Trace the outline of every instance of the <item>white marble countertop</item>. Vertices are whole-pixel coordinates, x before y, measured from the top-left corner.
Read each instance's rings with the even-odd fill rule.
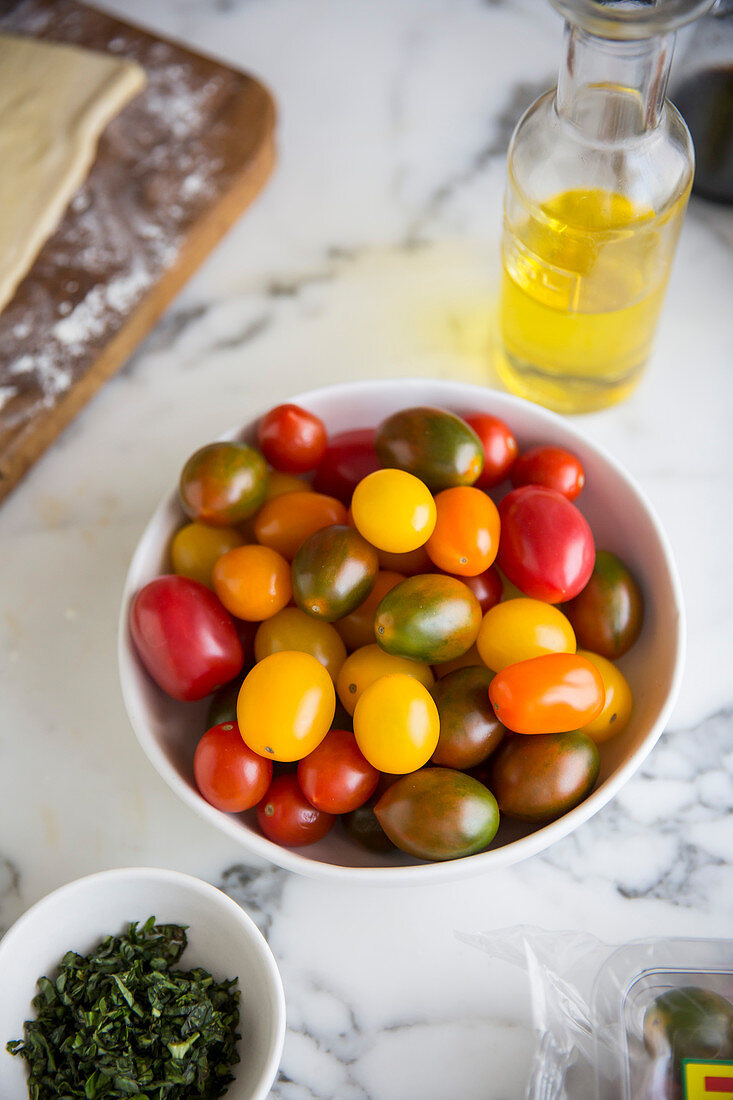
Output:
[[[683,689],[669,729],[638,775],[608,807],[564,842],[517,867],[445,887],[393,890],[342,888],[251,863],[240,848],[193,815],[155,775],[132,735],[120,698],[114,647],[118,602],[128,559],[151,510],[191,451],[230,425],[304,387],[367,376],[429,375],[493,383],[488,362],[490,304],[496,292],[501,196],[508,134],[520,110],[554,79],[560,56],[560,20],[540,0],[161,0],[107,0],[106,7],[251,70],[273,88],[280,105],[280,164],[266,192],[197,275],[122,373],[94,399],[0,510],[0,926],[5,927],[40,896],[64,882],[97,869],[130,864],[169,865],[221,885],[246,906],[264,928],[282,969],[290,1017],[277,1100],[519,1100],[534,1046],[524,977],[456,940],[455,931],[480,932],[518,923],[587,931],[612,942],[647,935],[729,935],[733,916],[733,630],[731,461],[733,212],[693,201],[685,224],[653,361],[639,390],[625,405],[581,419],[581,426],[616,455],[649,494],[671,538],[687,597],[690,650]]]

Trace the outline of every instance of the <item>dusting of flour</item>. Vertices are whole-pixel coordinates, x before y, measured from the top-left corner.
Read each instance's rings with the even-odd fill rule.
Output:
[[[31,272],[0,317],[0,450],[57,404],[90,367],[154,285],[176,261],[185,234],[225,184],[216,117],[240,78],[213,65],[195,66],[184,51],[154,39],[110,32],[106,40],[92,44],[138,61],[146,69],[148,85],[107,128],[88,179],[76,195],[62,223],[41,252]],[[87,44],[88,18],[101,18],[64,0],[24,0],[0,21],[2,31]]]

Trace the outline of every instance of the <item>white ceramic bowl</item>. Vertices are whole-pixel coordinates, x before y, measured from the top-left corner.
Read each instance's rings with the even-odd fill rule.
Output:
[[[204,967],[218,979],[238,977],[240,993],[240,1062],[231,1069],[235,1079],[226,1093],[227,1100],[265,1100],[279,1067],[285,1032],[285,1000],[279,972],[269,947],[250,917],[223,892],[196,878],[174,871],[150,868],[124,868],[97,873],[74,881],[44,897],[19,918],[0,942],[0,1096],[5,1100],[20,1100],[28,1096],[24,1058],[6,1053],[6,1041],[23,1037],[23,1022],[34,1015],[31,1005],[39,976],[52,974],[67,949],[86,954],[104,937],[124,931],[131,920],[143,922],[153,914],[160,923],[179,923],[187,926],[188,945],[180,960],[182,968]]]
[[[131,723],[149,760],[172,789],[199,814],[239,842],[243,848],[284,867],[313,876],[356,882],[398,884],[445,881],[511,864],[539,852],[578,827],[608,802],[640,765],[662,732],[676,698],[683,666],[684,632],[682,593],[668,543],[653,510],[635,483],[608,454],[589,440],[568,421],[525,400],[473,385],[425,379],[348,383],[297,395],[293,399],[321,417],[330,432],[373,426],[398,409],[419,405],[441,406],[459,413],[484,412],[503,417],[515,433],[522,450],[539,442],[567,447],[579,456],[586,470],[587,484],[577,503],[591,524],[598,548],[616,551],[639,580],[645,595],[645,619],[641,637],[620,663],[634,694],[634,711],[626,730],[601,747],[602,765],[598,787],[581,805],[551,824],[539,828],[505,820],[490,847],[480,854],[441,863],[423,863],[400,853],[380,857],[358,847],[336,826],[322,842],[300,849],[285,849],[260,835],[253,814],[227,815],[208,805],[198,793],[193,780],[192,759],[197,739],[202,734],[206,704],[180,704],[164,695],[144,671],[131,642],[128,627],[129,602],[144,584],[169,569],[168,549],[172,535],[185,519],[175,491],[161,503],[148,525],[133,556],[123,595],[119,635],[119,656],[122,691]],[[255,417],[240,429],[223,437],[254,440]]]

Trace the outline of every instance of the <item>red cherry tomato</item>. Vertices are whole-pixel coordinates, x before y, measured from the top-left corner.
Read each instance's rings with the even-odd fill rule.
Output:
[[[130,628],[133,641],[143,664],[156,683],[169,695],[181,701],[192,701],[201,699],[232,679],[241,671],[244,660],[243,650],[232,619],[213,592],[199,582],[178,575],[164,575],[147,584],[134,598],[130,612]]]
[[[529,597],[555,604],[570,600],[585,587],[593,570],[595,559],[594,541],[589,525],[576,506],[555,490],[533,485],[512,490],[499,504],[501,531],[497,563],[499,568],[513,584]]]
[[[512,484],[516,487],[533,484],[540,485],[556,490],[571,501],[575,500],[583,489],[585,482],[585,473],[581,462],[574,454],[561,448],[552,446],[538,446],[529,449],[518,457],[511,471]]]
[[[272,781],[272,762],[254,753],[244,742],[236,722],[224,722],[208,730],[200,740],[195,752],[193,767],[195,779],[200,792],[210,804],[225,812],[241,812],[252,808],[265,796]]]
[[[315,474],[314,487],[318,492],[333,496],[348,504],[356,486],[362,479],[380,467],[374,446],[375,429],[360,429],[336,434],[330,439],[324,456]]]
[[[478,600],[484,614],[501,601],[503,593],[503,583],[500,575],[495,566],[491,566],[489,569],[475,576],[456,576],[455,578],[469,587]]]
[[[474,484],[475,488],[486,489],[497,485],[507,477],[518,455],[518,444],[509,427],[500,419],[486,414],[475,414],[463,418],[476,433],[481,441],[484,451],[484,468],[479,478]]]
[[[287,847],[302,846],[317,842],[329,832],[335,820],[335,816],[316,809],[304,796],[294,772],[276,777],[272,782],[266,795],[257,807],[256,814],[261,830],[268,839]]]
[[[301,788],[307,799],[318,809],[334,814],[347,813],[364,804],[373,794],[381,773],[369,763],[360,751],[354,734],[346,730],[332,729],[317,748],[299,762],[297,773]]]
[[[327,434],[323,422],[313,414],[295,404],[284,404],[274,408],[261,418],[258,428],[258,440],[261,451],[269,463],[277,470],[289,473],[302,473],[313,469],[319,464],[326,450]]]

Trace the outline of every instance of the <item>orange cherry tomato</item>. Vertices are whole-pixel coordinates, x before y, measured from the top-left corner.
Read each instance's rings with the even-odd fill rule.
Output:
[[[489,697],[498,718],[507,728],[517,733],[528,734],[562,733],[579,729],[595,719],[603,708],[605,696],[604,682],[600,672],[590,660],[576,654],[552,653],[509,665],[496,674],[489,687]]]
[[[276,614],[288,604],[292,595],[290,568],[287,561],[275,551],[265,546],[247,545],[231,550],[218,559],[213,570],[213,582],[216,593],[224,607],[234,616],[252,622],[262,621]]]
[[[327,526],[347,524],[347,513],[343,504],[334,498],[309,491],[282,494],[266,502],[255,519],[255,532],[258,542],[275,550],[290,562],[303,542],[313,534]]]
[[[296,492],[308,492],[312,491],[311,487],[308,482],[303,479],[292,474],[276,470],[270,470],[269,473],[266,500],[270,500],[276,497],[287,493]]]
[[[405,578],[401,573],[383,570],[378,573],[374,586],[366,600],[353,612],[333,624],[348,648],[354,650],[375,642],[374,619],[376,609],[382,598]]]
[[[428,555],[438,568],[460,577],[477,575],[486,571],[493,563],[498,550],[500,528],[499,513],[492,500],[482,491],[470,486],[459,486],[444,490],[436,495],[435,501],[437,516],[435,527],[426,544]]]

